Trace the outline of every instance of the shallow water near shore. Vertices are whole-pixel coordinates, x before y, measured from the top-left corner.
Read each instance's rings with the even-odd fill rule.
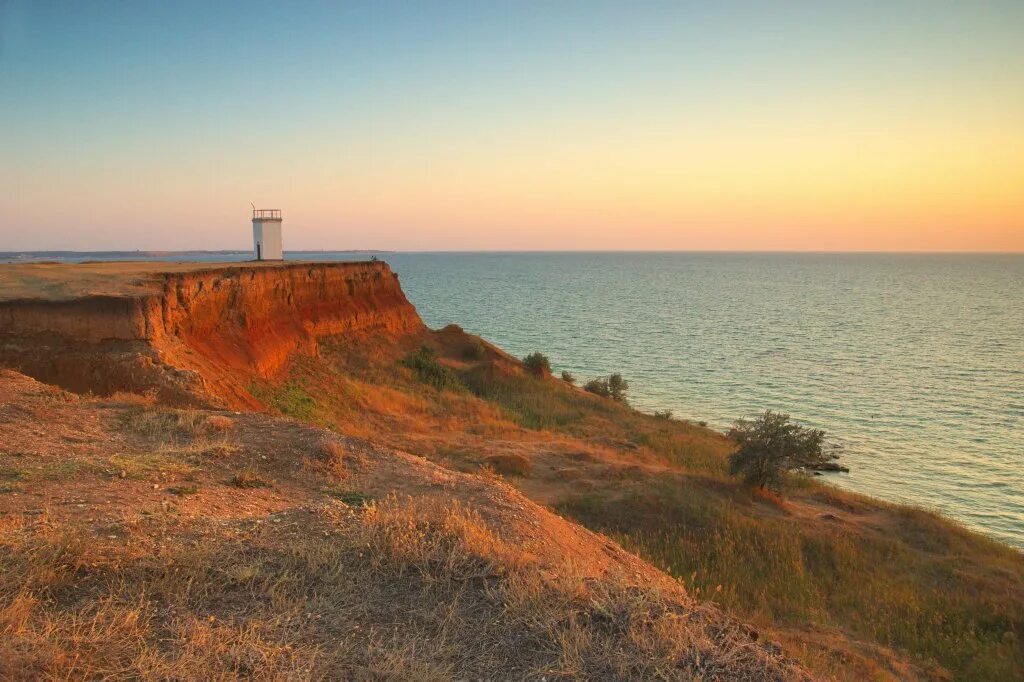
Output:
[[[556,372],[567,369],[581,380],[620,371],[631,383],[630,400],[639,410],[672,410],[674,415],[725,429],[738,417],[751,417],[767,408],[788,412],[801,422],[826,430],[852,472],[826,476],[833,484],[882,498],[937,510],[1010,545],[1024,546],[1024,255],[650,253],[381,253],[399,274],[404,289],[430,327],[455,323],[519,356],[538,350],[548,354]],[[165,254],[152,260],[242,260],[249,254]],[[322,260],[367,259],[368,254],[292,252],[287,258]]]

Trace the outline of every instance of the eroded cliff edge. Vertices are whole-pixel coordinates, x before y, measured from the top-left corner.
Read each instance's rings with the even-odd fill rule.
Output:
[[[322,263],[288,262],[284,263],[220,264],[107,263],[10,265],[0,271],[0,365],[14,368],[39,380],[81,393],[109,394],[119,391],[155,391],[164,403],[201,405],[217,402],[239,407],[257,405],[247,389],[247,377],[273,377],[294,354],[316,354],[321,337],[350,333],[414,334],[425,326],[405,296],[394,272],[383,262]],[[56,280],[62,284],[59,289],[49,285]]]

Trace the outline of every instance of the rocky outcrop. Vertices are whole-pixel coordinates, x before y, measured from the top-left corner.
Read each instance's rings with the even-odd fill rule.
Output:
[[[161,272],[157,263],[141,289],[125,295],[86,295],[64,300],[24,298],[0,302],[0,362],[41,380],[79,392],[154,391],[171,403],[207,403],[212,395],[228,404],[254,405],[244,385],[245,377],[273,377],[297,354],[315,354],[322,337],[369,332],[403,335],[423,330],[423,323],[401,289],[397,277],[384,262],[357,263],[284,263],[277,265],[234,265]]]

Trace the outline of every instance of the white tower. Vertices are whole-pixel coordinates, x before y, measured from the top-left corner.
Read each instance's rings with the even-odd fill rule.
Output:
[[[280,209],[253,209],[252,221],[255,259],[259,261],[266,260],[283,260],[282,233],[282,218]]]

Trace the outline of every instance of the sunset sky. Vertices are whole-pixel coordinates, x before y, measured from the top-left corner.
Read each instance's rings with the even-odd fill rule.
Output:
[[[1024,251],[1024,2],[509,2],[219,3],[197,2],[58,2],[0,0],[0,249],[216,249],[250,247],[249,204],[284,210],[285,249],[516,250],[548,249],[929,250]]]

